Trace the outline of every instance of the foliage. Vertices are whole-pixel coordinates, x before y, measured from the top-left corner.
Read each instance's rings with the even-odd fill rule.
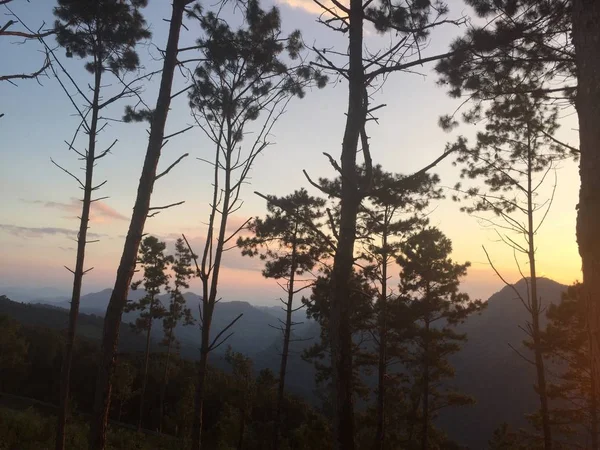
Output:
[[[165,337],[162,344],[169,346],[175,342],[175,337],[173,331],[181,320],[184,325],[192,325],[194,321],[190,308],[186,307],[186,301],[184,296],[183,289],[189,289],[189,280],[195,276],[195,271],[192,267],[193,260],[196,256],[189,249],[182,238],[178,238],[175,244],[175,253],[171,258],[171,268],[174,274],[174,287],[169,290],[170,300],[168,310],[164,313],[163,326]]]
[[[136,43],[151,36],[139,9],[146,6],[148,0],[58,0],[58,6],[53,10],[57,20],[55,24],[57,41],[61,46],[66,48],[68,58],[76,54],[81,59],[92,58],[91,62],[86,63],[86,68],[90,73],[103,72],[107,70],[118,76],[121,71],[133,71],[139,66],[139,58],[135,50]]]
[[[542,336],[542,340],[545,351],[558,365],[558,374],[549,385],[548,396],[557,403],[551,411],[554,417],[553,422],[560,431],[569,438],[576,436],[587,436],[594,449],[598,444],[598,399],[592,376],[592,361],[590,353],[587,323],[588,306],[582,291],[582,285],[578,283],[570,287],[563,295],[561,303],[548,305],[547,315],[549,322]]]
[[[166,243],[159,241],[155,236],[146,236],[140,246],[138,263],[143,266],[143,278],[133,283],[131,287],[135,291],[140,285],[144,287],[145,294],[139,301],[129,301],[127,305],[126,311],[140,311],[139,317],[136,320],[134,328],[137,332],[146,331],[152,327],[153,320],[164,317],[167,313],[167,309],[156,299],[163,289],[168,288],[168,283],[170,276],[166,271],[171,264],[173,260],[172,256],[165,255]]]
[[[465,276],[470,263],[456,263],[450,257],[452,250],[452,242],[435,227],[427,227],[408,238],[402,247],[402,254],[398,259],[398,263],[402,269],[399,296],[401,301],[406,303],[417,328],[415,332],[403,363],[411,380],[412,387],[409,395],[412,413],[410,420],[422,423],[420,438],[425,448],[433,448],[438,434],[433,427],[433,421],[440,410],[449,407],[463,406],[472,403],[473,399],[442,384],[441,381],[454,377],[454,370],[449,361],[449,357],[460,350],[462,342],[466,340],[466,335],[458,333],[453,329],[456,325],[463,322],[472,314],[480,311],[483,306],[480,300],[471,300],[468,295],[459,291],[460,279]]]

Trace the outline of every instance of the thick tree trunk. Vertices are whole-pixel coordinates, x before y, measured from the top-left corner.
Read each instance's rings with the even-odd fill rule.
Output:
[[[291,332],[294,290],[295,275],[297,268],[296,259],[296,253],[297,225],[296,227],[292,248],[290,271],[290,277],[288,287],[288,297],[286,307],[286,321],[284,331],[283,347],[282,352],[280,365],[277,402],[273,436],[273,450],[279,450],[279,437],[281,428],[282,410],[285,388],[285,381]]]
[[[350,307],[348,303],[350,296],[350,283],[354,259],[354,249],[358,209],[361,201],[359,189],[356,162],[359,134],[364,124],[364,72],[362,56],[363,44],[363,17],[362,0],[350,0],[349,45],[349,90],[347,118],[342,146],[341,170],[340,228],[331,281],[331,304],[329,325],[330,329],[333,397],[333,450],[354,450],[353,370],[352,355],[352,331],[350,325]]]
[[[156,176],[156,172],[162,149],[165,127],[171,101],[172,82],[177,61],[177,52],[184,9],[189,0],[173,0],[173,5],[166,51],[158,97],[152,120],[148,145],[132,216],[114,286],[105,317],[101,350],[102,355],[97,380],[93,415],[90,428],[89,450],[105,450],[107,424],[110,405],[111,380],[115,365],[121,319],[126,302],[131,281],[134,273],[138,251],[150,205],[150,201]]]
[[[152,325],[152,320],[150,317],[150,322],[147,330],[144,363],[143,377],[141,391],[140,396],[139,411],[137,429],[138,427],[138,432],[141,431],[144,411],[144,404],[145,396],[147,385],[148,371],[149,363],[150,345],[150,341]],[[150,309],[150,314],[152,314],[152,306]]]
[[[596,390],[600,392],[600,329],[600,152],[600,51],[600,3],[596,0],[573,0],[572,9],[573,35],[577,69],[577,87],[576,105],[579,121],[580,157],[580,174],[581,184],[579,198],[577,224],[577,237],[582,263],[584,294],[589,305],[588,324],[592,342],[593,368],[595,374]]]
[[[533,157],[530,142],[528,148],[527,186],[528,222],[528,255],[530,267],[531,296],[532,334],[535,362],[536,368],[538,393],[540,401],[542,421],[542,427],[544,442],[544,450],[551,450],[552,446],[552,441],[549,412],[544,360],[541,345],[541,334],[539,321],[540,313],[540,299],[538,299],[535,248],[535,232],[533,216],[534,212],[533,196],[535,189],[532,182],[533,168]]]
[[[97,70],[95,76],[94,92],[92,103],[92,114],[89,132],[88,148],[86,159],[84,194],[78,236],[76,261],[70,310],[66,344],[61,370],[59,409],[57,425],[55,446],[56,450],[64,450],[65,446],[66,430],[70,391],[70,377],[72,365],[74,341],[79,310],[84,268],[85,252],[93,186],[93,171],[95,163],[95,153],[97,129],[99,114],[99,103],[102,72]]]

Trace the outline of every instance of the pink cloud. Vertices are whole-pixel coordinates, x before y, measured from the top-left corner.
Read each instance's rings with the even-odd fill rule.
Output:
[[[106,223],[115,220],[128,220],[129,218],[120,213],[103,201],[96,201],[92,203],[90,213],[90,221],[96,223]],[[52,201],[40,201],[42,200],[27,201],[28,203],[39,204],[47,208],[55,209],[64,211],[70,214],[67,218],[79,217],[81,210],[81,199],[71,198],[69,203],[65,203]]]

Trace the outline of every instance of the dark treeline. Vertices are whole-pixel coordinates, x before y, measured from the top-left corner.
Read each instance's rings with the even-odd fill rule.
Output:
[[[468,13],[440,0],[315,0],[319,27],[334,37],[331,43],[307,45],[300,29],[288,29],[277,6],[267,6],[256,0],[210,2],[171,0],[164,43],[153,36],[145,15],[154,0],[59,0],[50,7],[55,21],[48,29],[31,27],[11,9],[23,0],[0,0],[9,20],[0,26],[0,38],[16,36],[39,45],[46,57],[38,71],[0,74],[0,83],[47,77],[62,90],[78,123],[64,141],[76,161],[83,161],[83,172],[50,160],[82,193],[75,260],[64,266],[73,275],[68,324],[57,325],[57,311],[46,308],[45,327],[32,327],[27,316],[41,311],[8,306],[15,314],[0,317],[0,391],[56,405],[44,420],[56,421],[52,432],[36,445],[54,445],[56,450],[126,448],[114,441],[115,420],[136,430],[141,445],[150,432],[165,445],[191,449],[241,449],[427,450],[460,448],[437,423],[442,413],[458,414],[478,400],[455,388],[452,362],[469,337],[460,328],[486,309],[482,299],[471,298],[462,287],[471,262],[453,260],[453,244],[440,225],[429,220],[437,202],[449,197],[492,230],[512,252],[524,293],[500,270],[487,248],[482,249],[491,269],[518,298],[524,313],[518,324],[524,343],[513,352],[536,369],[530,383],[539,404],[527,414],[528,426],[515,431],[502,422],[489,441],[490,448],[564,449],[599,448],[600,336],[600,125],[600,3],[596,0],[465,0]],[[285,186],[286,192],[255,192],[266,204],[267,214],[235,222],[234,215],[243,207],[251,175],[273,145],[280,117],[297,102],[338,82],[348,88],[341,152],[324,148],[326,175],[305,173],[305,186]],[[429,66],[450,97],[462,100],[454,112],[438,119],[441,128],[462,130],[430,162],[410,173],[397,173],[378,164],[379,149],[370,138],[386,106],[377,102],[383,84]],[[104,319],[79,315],[81,292],[88,272],[87,245],[97,241],[90,214],[108,180],[94,180],[95,166],[109,163],[120,143],[114,122],[148,128],[142,167],[132,175],[138,182],[130,218]],[[264,262],[262,275],[281,286],[284,318],[271,325],[281,331],[277,370],[255,372],[251,358],[227,345],[236,326],[244,326],[243,312],[218,327],[215,318],[222,299],[223,269],[231,250]],[[584,281],[569,288],[560,303],[546,304],[539,293],[538,235],[555,198],[560,161],[579,161],[581,186],[576,229]],[[170,198],[167,204],[154,204],[153,192],[166,187],[169,195],[193,196],[205,203],[201,243],[184,236],[168,240],[149,234],[147,221],[185,203],[188,198]],[[288,394],[290,348],[302,338],[295,335],[297,311],[319,324],[319,337],[303,347],[302,358],[315,369],[320,403],[312,406]],[[193,151],[196,164],[210,168],[199,189],[170,189],[166,181]],[[579,144],[563,143],[556,135],[565,109],[578,115]],[[164,162],[163,149],[184,133],[197,133],[199,146]],[[196,329],[196,358],[182,359],[176,331],[180,325]],[[461,182],[450,188],[433,172],[443,160],[459,167]],[[18,447],[28,420],[14,414],[15,425],[4,429]],[[200,285],[199,305],[188,305],[184,296],[194,278]],[[172,109],[183,108],[193,124],[172,123]],[[157,50],[146,68],[139,57],[142,44]],[[440,35],[459,35],[433,55]],[[216,351],[223,352],[228,372],[215,368]],[[65,58],[76,60],[81,67],[75,76],[66,69]],[[408,162],[413,149],[392,149]],[[154,97],[145,87],[155,79],[159,85]],[[164,336],[159,345],[150,339],[159,328]],[[124,312],[136,316],[131,324],[123,324]],[[12,417],[7,403],[1,417]]]

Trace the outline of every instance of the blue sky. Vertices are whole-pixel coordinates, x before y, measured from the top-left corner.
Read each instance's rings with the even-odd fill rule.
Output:
[[[81,166],[63,141],[70,140],[78,122],[74,109],[54,78],[41,78],[41,85],[33,81],[20,81],[16,87],[4,82],[0,88],[0,144],[0,286],[19,285],[50,286],[68,289],[72,279],[62,265],[73,265],[75,256],[73,240],[80,193],[75,182],[51,164],[50,157],[74,172]],[[244,190],[244,206],[233,219],[234,224],[264,212],[264,203],[253,191],[283,195],[307,184],[301,169],[316,177],[334,175],[322,152],[340,155],[348,87],[341,83],[310,92],[303,100],[293,100],[273,131],[272,146],[256,161],[250,185]],[[430,67],[422,67],[417,73],[392,75],[374,99],[387,105],[369,130],[374,160],[388,170],[408,174],[435,159],[458,133],[473,135],[475,127],[462,127],[451,135],[437,127],[438,116],[453,111],[460,103],[446,96]],[[102,240],[89,246],[85,266],[95,268],[85,278],[84,293],[111,286],[124,240],[147,142],[145,126],[110,122],[98,140],[101,149],[118,139],[112,154],[100,161],[94,174],[97,182],[108,180],[100,195],[111,197],[94,209],[90,230]],[[195,158],[209,157],[213,150],[198,128],[171,140],[163,152],[161,167],[165,167],[186,151],[191,156],[156,184],[152,204],[159,205],[185,200],[185,204],[148,220],[146,231],[171,240],[182,232],[198,241],[203,234],[211,189],[209,167]],[[517,276],[512,254],[498,242],[492,232],[481,227],[477,220],[458,211],[459,207],[448,199],[432,205],[431,222],[439,227],[454,241],[454,258],[474,263],[464,287],[469,293],[485,298],[501,286],[485,261],[481,246],[485,244],[499,268],[512,280]],[[577,166],[572,162],[564,162],[558,176],[558,187],[554,205],[537,241],[540,273],[569,284],[579,277],[580,264],[575,243],[575,209],[578,187]],[[241,257],[235,250],[226,255],[221,291],[225,300],[244,299],[263,304],[273,304],[279,294],[275,283],[262,279],[258,262]],[[306,0],[283,0],[279,5],[285,30],[301,29],[306,43],[345,50],[346,41],[317,23],[314,4]],[[5,38],[0,41],[0,73],[35,71],[44,57],[35,41],[21,45],[17,39]],[[14,2],[10,7],[30,28],[52,23],[52,1]],[[144,13],[153,33],[152,44],[164,48],[171,2],[151,0]],[[193,123],[183,95],[173,105],[168,121],[167,134]],[[425,51],[428,56],[444,51],[460,30],[451,26],[435,33]],[[571,110],[565,110],[559,137],[576,145],[576,119]],[[66,68],[83,87],[91,81],[80,60],[63,58]],[[146,70],[158,68],[156,47],[145,43],[138,50]],[[458,182],[458,171],[446,160],[436,170],[446,187]],[[144,97],[149,104],[155,103],[156,79],[144,84]],[[386,38],[367,32],[367,44],[372,50],[386,44]],[[451,13],[457,15],[469,11],[461,2],[450,1]],[[182,35],[182,47],[194,43],[194,27]],[[106,113],[118,119],[124,102]],[[180,88],[185,81],[180,77],[176,82]],[[106,87],[107,97],[115,85]]]

